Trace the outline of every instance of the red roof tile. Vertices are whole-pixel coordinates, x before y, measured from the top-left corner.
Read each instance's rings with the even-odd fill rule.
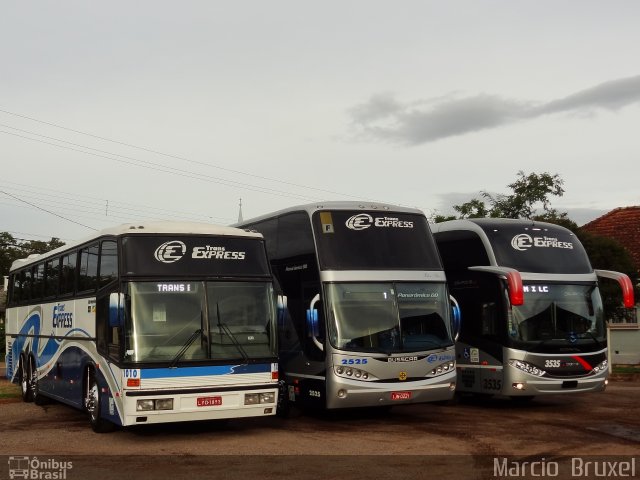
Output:
[[[640,269],[640,206],[629,206],[615,209],[596,219],[588,223],[581,228],[588,232],[615,239],[629,251],[633,259],[636,268]]]

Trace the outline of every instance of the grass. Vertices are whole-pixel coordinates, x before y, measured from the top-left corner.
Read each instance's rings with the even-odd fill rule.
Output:
[[[613,373],[616,374],[640,374],[640,365],[614,365],[613,368]]]
[[[11,383],[6,379],[2,379],[0,382],[0,399],[7,399],[20,398],[20,390],[18,385]]]

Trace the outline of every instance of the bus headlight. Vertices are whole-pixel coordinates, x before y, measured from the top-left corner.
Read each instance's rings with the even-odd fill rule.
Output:
[[[336,366],[334,369],[335,374],[340,377],[359,380],[370,381],[376,380],[377,378],[369,373],[363,370],[351,367]]]
[[[607,370],[608,366],[608,362],[609,361],[605,360],[602,362],[597,366],[593,368],[593,372],[596,373],[598,373]]]
[[[137,400],[136,405],[136,411],[144,411],[167,410],[173,410],[173,398],[165,398],[163,399],[145,399]]]
[[[244,405],[255,405],[269,403],[275,403],[275,392],[264,392],[262,393],[257,393],[245,394],[244,401]]]
[[[154,400],[137,400],[136,405],[136,410],[139,411],[153,411],[154,409]]]
[[[273,392],[265,392],[259,394],[259,400],[261,404],[268,403],[275,403],[275,393]]]
[[[545,371],[529,363],[524,361],[511,359],[509,361],[509,365],[527,373],[535,376],[542,377],[547,373]]]
[[[451,361],[450,362],[444,363],[433,369],[429,374],[431,376],[436,376],[444,374],[449,372],[455,370],[455,362]]]
[[[159,399],[155,400],[155,409],[158,410],[172,410],[173,408],[173,400],[172,398],[168,398],[166,399]]]

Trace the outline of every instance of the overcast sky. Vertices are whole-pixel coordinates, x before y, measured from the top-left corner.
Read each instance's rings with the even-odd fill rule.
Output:
[[[640,2],[634,1],[385,1],[173,1],[99,2],[72,1],[3,2],[0,25],[0,229],[23,239],[78,239],[111,225],[150,218],[197,220],[229,225],[237,219],[240,197],[245,219],[298,204],[327,200],[375,200],[421,208],[427,215],[451,213],[451,206],[469,200],[482,191],[506,194],[518,171],[559,173],[565,183],[565,195],[551,204],[581,224],[614,208],[640,204],[640,27]]]

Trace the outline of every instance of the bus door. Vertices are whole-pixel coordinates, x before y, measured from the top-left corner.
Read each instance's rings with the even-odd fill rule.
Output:
[[[304,337],[301,342],[302,346],[302,358],[293,365],[288,383],[293,382],[295,401],[310,407],[324,408],[326,391],[325,382],[326,378],[325,349],[326,330],[321,286],[320,282],[305,282],[300,285],[304,320]]]

